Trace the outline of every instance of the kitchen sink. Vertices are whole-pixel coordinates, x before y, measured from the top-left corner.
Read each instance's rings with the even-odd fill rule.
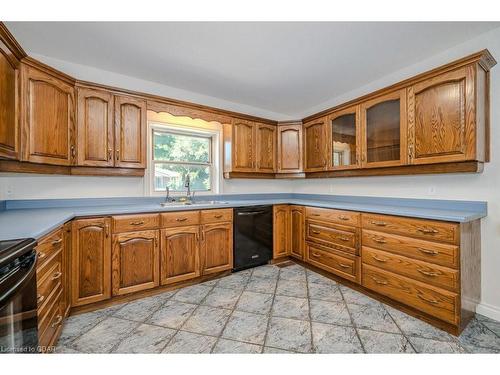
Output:
[[[203,201],[201,200],[197,201],[199,200],[192,202],[187,201],[185,202],[180,201],[168,202],[164,202],[160,203],[161,206],[166,207],[187,206],[208,205],[212,205],[227,204],[230,202],[224,201],[209,200]]]

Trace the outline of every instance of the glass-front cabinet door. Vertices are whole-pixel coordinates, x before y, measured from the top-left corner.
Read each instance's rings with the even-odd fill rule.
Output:
[[[329,118],[329,130],[331,137],[331,143],[329,148],[330,154],[330,170],[359,168],[361,163],[360,116],[360,106],[356,105],[333,113]]]
[[[407,137],[406,133],[407,129],[406,120],[406,91],[402,89],[370,100],[361,104],[361,117],[363,141],[362,164],[363,167],[383,167],[407,164]]]

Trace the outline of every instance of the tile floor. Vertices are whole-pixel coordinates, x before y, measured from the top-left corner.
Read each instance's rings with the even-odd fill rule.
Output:
[[[97,311],[70,317],[66,322],[56,350],[60,353],[416,353],[500,353],[500,323],[478,315],[458,339],[425,323],[298,265],[294,264],[283,268],[269,265],[240,272],[226,277]]]

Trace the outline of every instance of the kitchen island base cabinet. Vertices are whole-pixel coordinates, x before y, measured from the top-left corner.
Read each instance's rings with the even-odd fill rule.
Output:
[[[73,238],[72,245],[71,269],[72,293],[72,306],[78,306],[109,299],[111,296],[111,251],[110,218],[96,218],[92,219],[81,219],[73,221],[72,234]]]
[[[113,236],[112,265],[112,290],[113,296],[120,295],[147,289],[153,288],[159,285],[159,235],[157,230],[148,230],[135,232],[117,234]]]
[[[204,224],[201,229],[201,255],[202,275],[210,274],[232,269],[233,265],[233,248],[232,244],[233,232],[233,228],[232,223],[224,223]]]
[[[170,284],[199,277],[200,273],[199,225],[164,229],[161,230],[161,253],[160,257],[161,261],[161,285]]]

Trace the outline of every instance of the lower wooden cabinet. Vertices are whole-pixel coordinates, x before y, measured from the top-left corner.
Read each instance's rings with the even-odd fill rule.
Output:
[[[290,206],[290,226],[291,230],[290,235],[290,255],[301,260],[304,259],[304,250],[305,242],[304,236],[305,232],[304,219],[305,219],[303,206]]]
[[[94,218],[90,219],[78,219],[73,222],[72,233],[73,238],[72,245],[71,277],[72,291],[72,306],[78,306],[108,299],[111,297],[111,251],[110,218]]]
[[[202,275],[210,274],[232,269],[233,265],[233,227],[231,222],[224,223],[204,224],[201,228],[201,261]]]
[[[120,295],[147,289],[153,288],[159,285],[159,235],[158,230],[147,230],[141,231],[117,234],[113,235],[112,264],[112,292],[113,296]]]
[[[194,278],[200,276],[200,266],[199,235],[200,229],[198,225],[190,226],[171,228],[161,230],[161,261],[160,272],[162,285],[174,283]]]
[[[290,254],[289,239],[290,241],[290,219],[289,215],[290,209],[288,205],[274,205],[273,208],[273,257],[274,259],[286,256]]]

